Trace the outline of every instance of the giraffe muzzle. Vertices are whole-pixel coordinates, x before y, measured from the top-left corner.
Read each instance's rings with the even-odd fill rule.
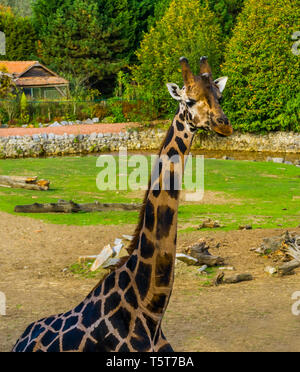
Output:
[[[232,126],[227,118],[225,119],[217,119],[217,123],[213,120],[211,120],[211,129],[218,134],[222,136],[227,137],[233,134],[233,130]]]

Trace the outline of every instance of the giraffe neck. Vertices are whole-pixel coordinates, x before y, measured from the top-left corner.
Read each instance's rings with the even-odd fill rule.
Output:
[[[163,144],[158,160],[152,173],[152,181],[145,199],[145,211],[142,217],[143,223],[139,235],[139,240],[129,262],[135,261],[134,277],[140,298],[140,307],[159,317],[163,316],[169,301],[173,286],[177,236],[177,220],[180,191],[185,162],[184,157],[189,154],[194,135],[194,133],[186,120],[185,106],[181,105],[174,119]]]

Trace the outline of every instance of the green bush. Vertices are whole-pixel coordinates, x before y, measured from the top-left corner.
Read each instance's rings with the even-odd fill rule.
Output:
[[[300,10],[298,0],[246,0],[244,9],[240,15],[231,40],[226,51],[225,63],[222,69],[224,75],[230,76],[225,94],[224,110],[230,118],[235,128],[243,131],[258,132],[281,130],[292,130],[299,131],[300,57],[293,54],[292,49],[293,42],[291,37],[295,31],[300,30]]]
[[[141,44],[141,48],[137,51],[137,56],[140,64],[133,68],[133,78],[137,85],[136,91],[141,98],[147,98],[147,104],[152,106],[165,112],[174,107],[174,101],[169,96],[165,84],[171,82],[182,85],[182,77],[179,62],[179,58],[184,55],[189,59],[191,66],[195,72],[199,70],[199,60],[202,55],[207,55],[215,73],[218,73],[222,53],[221,36],[221,30],[214,14],[209,10],[207,6],[200,6],[200,0],[191,0],[187,2],[179,0],[173,0],[162,19],[156,23],[145,36]]]

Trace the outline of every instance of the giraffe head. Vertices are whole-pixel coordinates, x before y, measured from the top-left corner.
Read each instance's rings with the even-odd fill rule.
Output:
[[[180,60],[184,82],[184,86],[181,90],[176,84],[167,84],[167,86],[171,95],[175,100],[180,101],[185,109],[185,118],[188,124],[194,129],[198,128],[212,130],[223,136],[229,136],[234,132],[228,119],[222,109],[220,103],[228,78],[226,77],[222,77],[214,81],[212,77],[212,73],[206,57],[201,57],[200,62],[200,74],[196,77],[191,70],[188,61],[184,56]]]

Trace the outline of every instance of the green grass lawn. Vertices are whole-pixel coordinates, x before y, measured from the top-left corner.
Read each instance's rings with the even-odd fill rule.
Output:
[[[252,224],[254,228],[295,227],[300,224],[300,168],[289,165],[259,162],[214,160],[205,160],[205,190],[224,193],[225,199],[229,198],[228,203],[214,204],[203,204],[181,205],[179,211],[179,223],[188,225],[184,230],[194,229],[204,218],[209,217],[220,221],[224,226],[220,229],[227,230],[237,229],[241,224]],[[0,160],[0,175],[33,175],[51,180],[51,189],[47,192],[30,191],[16,189],[0,188],[0,210],[13,214],[14,206],[24,204],[56,202],[60,199],[72,200],[78,203],[91,202],[97,200],[101,202],[140,202],[140,198],[136,197],[134,191],[98,191],[96,184],[96,177],[100,170],[96,165],[97,157],[73,157],[38,159]],[[75,225],[112,224],[136,224],[138,216],[138,212],[107,212],[105,213],[52,214],[29,214],[30,217],[39,219],[49,223]]]

